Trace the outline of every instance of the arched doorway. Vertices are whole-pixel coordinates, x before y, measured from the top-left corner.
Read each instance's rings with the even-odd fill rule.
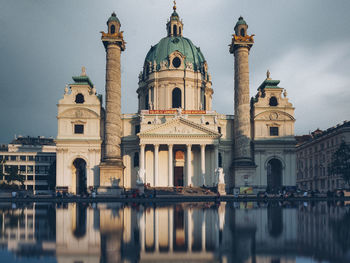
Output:
[[[174,176],[174,186],[184,186],[184,168],[185,158],[184,151],[180,150],[177,150],[175,153],[175,157]]]
[[[74,160],[73,165],[73,170],[75,174],[76,190],[76,194],[82,194],[86,193],[87,189],[86,167],[86,161],[80,158],[78,158]]]
[[[270,160],[267,165],[267,185],[269,190],[272,191],[277,191],[281,189],[282,185],[282,165],[281,161],[275,158],[274,158]]]

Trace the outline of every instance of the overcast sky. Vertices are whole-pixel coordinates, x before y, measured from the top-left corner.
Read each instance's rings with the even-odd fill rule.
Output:
[[[114,10],[121,22],[127,49],[122,54],[122,113],[132,113],[137,111],[137,97],[138,77],[148,50],[166,35],[165,25],[172,11],[172,1],[168,0],[30,0],[0,0],[0,143],[8,143],[15,135],[46,136],[57,137],[57,102],[63,95],[65,85],[72,82],[72,75],[80,75],[81,67],[85,66],[88,75],[95,85],[98,92],[104,95],[105,75],[105,51],[100,39],[100,31],[106,31],[106,21]],[[319,0],[239,0],[177,0],[177,10],[184,23],[184,36],[190,38],[195,45],[200,47],[207,61],[212,78],[214,92],[213,99],[213,109],[220,113],[233,114],[233,57],[228,50],[235,24],[241,14],[249,25],[248,33],[255,34],[255,43],[250,53],[250,88],[251,96],[255,95],[257,88],[266,77],[266,69],[270,70],[272,79],[281,80],[280,86],[287,89],[290,100],[295,107],[296,125],[296,134],[304,134],[319,128],[324,129],[350,119],[350,15],[350,1],[346,0],[329,1]]]

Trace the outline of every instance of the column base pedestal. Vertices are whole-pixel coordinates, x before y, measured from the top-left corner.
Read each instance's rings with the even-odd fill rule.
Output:
[[[100,185],[97,191],[99,194],[114,195],[120,195],[124,187],[124,182],[123,171],[125,167],[124,166],[122,162],[122,161],[117,160],[119,161],[111,161],[101,162],[100,167],[99,165],[100,173]]]
[[[256,180],[256,166],[253,162],[251,165],[240,165],[236,164],[233,169],[234,169],[234,174],[235,188],[245,187],[250,186],[257,185]]]

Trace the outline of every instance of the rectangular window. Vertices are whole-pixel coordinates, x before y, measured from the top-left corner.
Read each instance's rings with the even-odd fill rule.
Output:
[[[22,165],[20,167],[20,171],[21,173],[25,173],[26,171],[26,166]]]
[[[33,190],[33,185],[27,185],[27,190]]]
[[[33,176],[27,176],[27,180],[30,181],[34,180],[33,179]]]
[[[278,127],[270,127],[270,136],[278,136],[279,134],[279,132]]]
[[[22,161],[26,161],[26,156],[22,155],[20,157],[21,162]]]
[[[222,134],[221,133],[221,127],[218,127],[218,133]]]
[[[29,173],[33,173],[33,167],[34,166],[30,165],[28,166],[27,167],[27,172]]]
[[[34,156],[28,156],[28,161],[34,161]]]
[[[10,157],[11,162],[12,161],[16,161],[16,157],[18,157],[13,155],[11,156]]]
[[[83,134],[84,132],[84,125],[79,124],[75,124],[74,127],[74,133],[77,134]]]

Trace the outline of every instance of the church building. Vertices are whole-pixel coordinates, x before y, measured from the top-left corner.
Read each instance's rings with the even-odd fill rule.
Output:
[[[267,77],[257,89],[257,94],[251,98],[249,92],[249,52],[254,43],[253,35],[248,35],[248,24],[240,17],[234,28],[234,32],[229,51],[233,56],[234,65],[232,93],[234,96],[233,115],[217,113],[212,107],[214,92],[218,90],[212,82],[208,64],[202,52],[189,38],[185,37],[183,23],[174,5],[172,14],[166,25],[166,36],[151,48],[146,55],[142,70],[138,77],[138,108],[136,114],[121,114],[121,53],[126,47],[120,22],[114,12],[107,22],[107,32],[102,32],[102,40],[106,53],[106,79],[105,110],[102,106],[102,97],[96,94],[96,89],[83,69],[81,76],[73,77],[74,83],[66,86],[63,99],[58,102],[57,168],[57,188],[77,194],[94,189],[101,193],[117,193],[118,189],[127,189],[148,186],[152,187],[199,186],[217,187],[221,193],[231,193],[235,189],[250,187],[255,191],[266,189],[280,189],[284,186],[292,186],[296,184],[295,169],[294,108],[288,100],[286,90],[278,86],[280,81],[271,79],[268,71]]]

